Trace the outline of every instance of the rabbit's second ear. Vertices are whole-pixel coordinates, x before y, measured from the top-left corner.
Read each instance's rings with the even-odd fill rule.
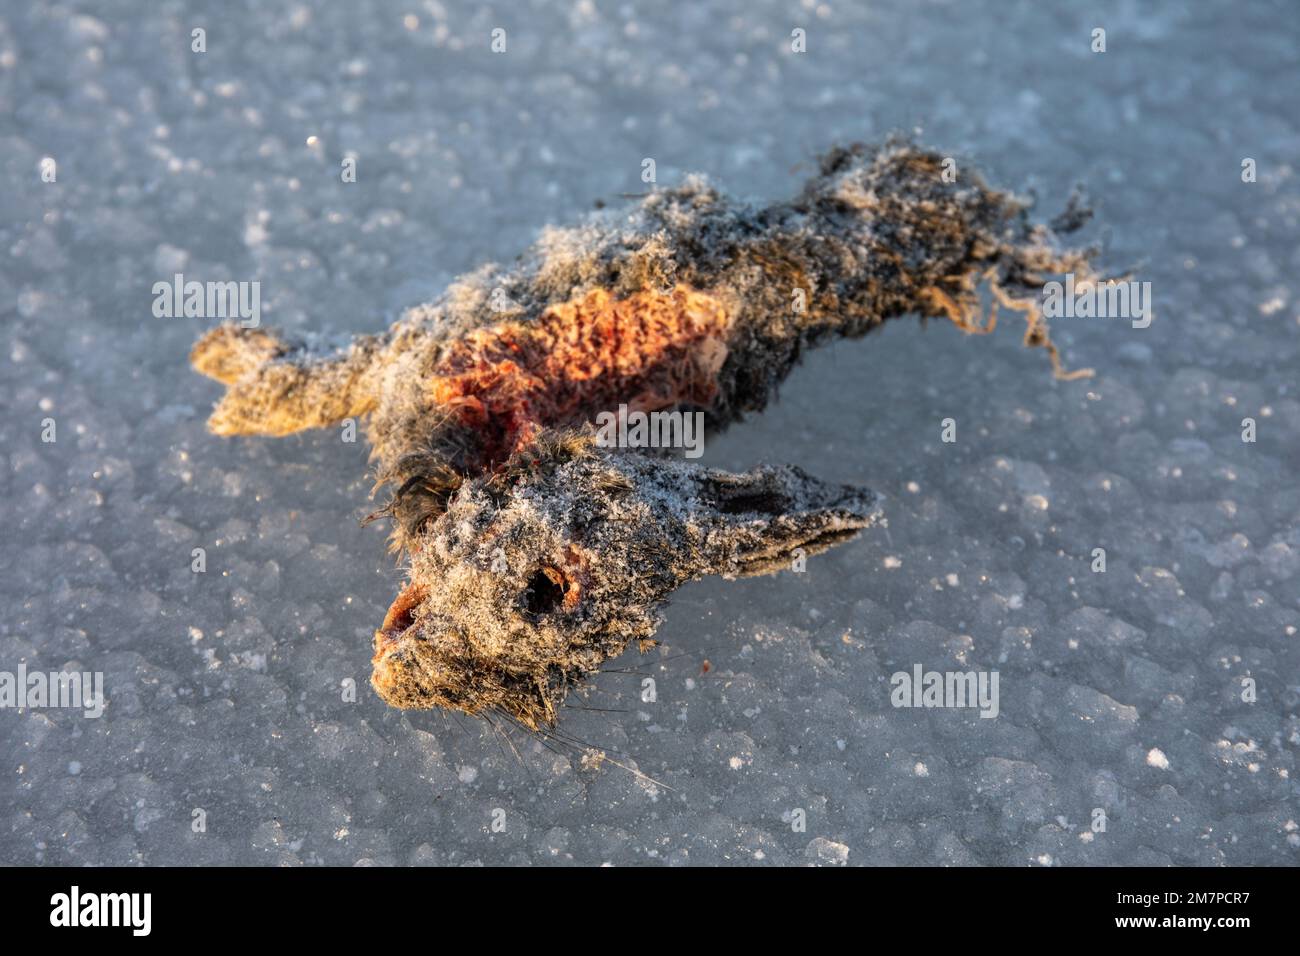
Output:
[[[822,482],[793,466],[764,467],[740,475],[712,472],[704,483],[702,500],[708,502],[711,524],[707,551],[711,562],[710,571],[729,578],[766,574],[790,568],[795,559],[810,556],[854,537],[862,529],[874,525],[880,518],[879,497],[868,489]]]

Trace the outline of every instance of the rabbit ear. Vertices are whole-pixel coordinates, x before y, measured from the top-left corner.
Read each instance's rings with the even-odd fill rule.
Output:
[[[249,434],[282,435],[313,427],[322,427],[370,411],[376,403],[378,382],[372,372],[385,340],[378,336],[359,336],[347,348],[330,353],[314,353],[300,343],[291,342],[273,330],[253,329],[227,324],[210,331],[193,348],[190,358],[196,370],[229,386],[208,421],[209,429],[219,435]]]
[[[822,482],[793,466],[761,467],[743,475],[711,471],[701,480],[700,501],[711,526],[705,551],[710,571],[728,578],[767,574],[790,567],[796,549],[802,549],[806,557],[853,538],[859,530],[874,525],[880,518],[879,497],[868,489]]]

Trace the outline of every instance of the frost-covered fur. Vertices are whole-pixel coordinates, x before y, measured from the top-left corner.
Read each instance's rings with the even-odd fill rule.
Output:
[[[635,640],[648,640],[657,628],[657,609],[679,584],[710,572],[732,577],[766,573],[789,563],[794,548],[813,554],[871,524],[876,518],[874,495],[859,488],[825,485],[791,466],[763,468],[742,476],[634,454],[610,454],[594,447],[589,438],[569,437],[505,478],[477,477],[462,485],[422,547],[411,557],[409,612],[386,624],[377,637],[373,684],[390,703],[409,708],[440,706],[476,713],[490,707],[533,729],[554,723],[566,690]]]
[[[410,558],[410,581],[376,635],[374,685],[388,701],[402,707],[446,706],[474,714],[495,709],[532,728],[551,724],[568,689],[633,640],[647,640],[656,627],[656,610],[679,583],[706,573],[760,573],[774,569],[797,545],[814,550],[849,536],[874,520],[871,493],[825,486],[794,469],[760,469],[742,476],[593,445],[590,422],[622,400],[647,409],[700,408],[716,428],[762,408],[805,349],[834,336],[859,336],[897,316],[945,317],[972,333],[992,330],[994,316],[982,320],[979,288],[986,286],[1001,306],[1025,313],[1027,345],[1047,348],[1057,374],[1065,376],[1033,295],[1056,272],[1089,278],[1091,251],[1062,250],[1050,228],[1029,223],[1024,202],[973,177],[945,183],[942,157],[901,141],[834,150],[795,199],[760,209],[728,201],[700,178],[651,194],[629,212],[605,211],[574,227],[550,229],[510,268],[487,266],[457,281],[436,302],[412,309],[386,333],[333,349],[227,325],[208,334],[193,349],[195,367],[230,386],[209,421],[217,434],[281,434],[365,415],[379,484],[389,488],[394,547]],[[1057,229],[1073,229],[1088,217],[1073,204]]]

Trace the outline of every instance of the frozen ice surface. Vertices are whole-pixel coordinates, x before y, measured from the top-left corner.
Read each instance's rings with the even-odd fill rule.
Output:
[[[55,708],[0,711],[0,859],[9,863],[641,864],[1295,864],[1300,858],[1295,757],[1300,740],[1300,356],[1297,20],[1292,3],[1151,5],[946,2],[679,4],[237,3],[8,3],[0,14],[0,165],[3,169],[0,468],[0,667],[103,671],[109,703],[101,719]],[[920,127],[922,139],[1008,186],[1034,189],[1052,216],[1077,180],[1095,197],[1108,264],[1152,282],[1155,323],[1061,318],[1053,328],[1070,364],[1098,368],[1095,380],[1060,384],[1011,329],[984,339],[910,321],[809,356],[770,411],[711,441],[705,461],[730,468],[777,460],[886,493],[888,525],[774,579],[699,582],[678,592],[652,655],[627,655],[566,713],[561,732],[605,749],[605,762],[467,719],[387,709],[367,687],[371,634],[399,585],[379,527],[357,525],[368,506],[364,448],[331,431],[278,440],[211,438],[202,422],[219,388],[188,370],[185,354],[207,321],[153,318],[151,285],[172,277],[261,281],[264,323],[340,334],[378,329],[483,260],[509,260],[546,224],[642,190],[641,159],[654,157],[661,185],[701,169],[730,191],[767,200],[790,194],[824,147]],[[1000,673],[1000,713],[892,707],[889,676],[914,667]],[[357,156],[357,183],[339,180],[345,155]],[[207,53],[190,52],[193,28],[207,28]],[[807,53],[789,52],[793,28],[807,30]],[[1093,28],[1107,29],[1107,53],[1089,51]],[[506,29],[506,53],[488,49],[493,28]],[[57,182],[41,182],[42,158],[56,160]],[[957,442],[940,441],[942,419],[956,420]],[[197,547],[207,549],[207,573],[190,571]]]

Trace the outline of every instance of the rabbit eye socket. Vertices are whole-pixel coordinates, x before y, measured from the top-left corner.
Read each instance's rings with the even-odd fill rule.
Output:
[[[564,574],[554,567],[541,567],[531,576],[524,594],[524,606],[528,613],[534,616],[539,616],[551,613],[563,606],[566,591]]]

